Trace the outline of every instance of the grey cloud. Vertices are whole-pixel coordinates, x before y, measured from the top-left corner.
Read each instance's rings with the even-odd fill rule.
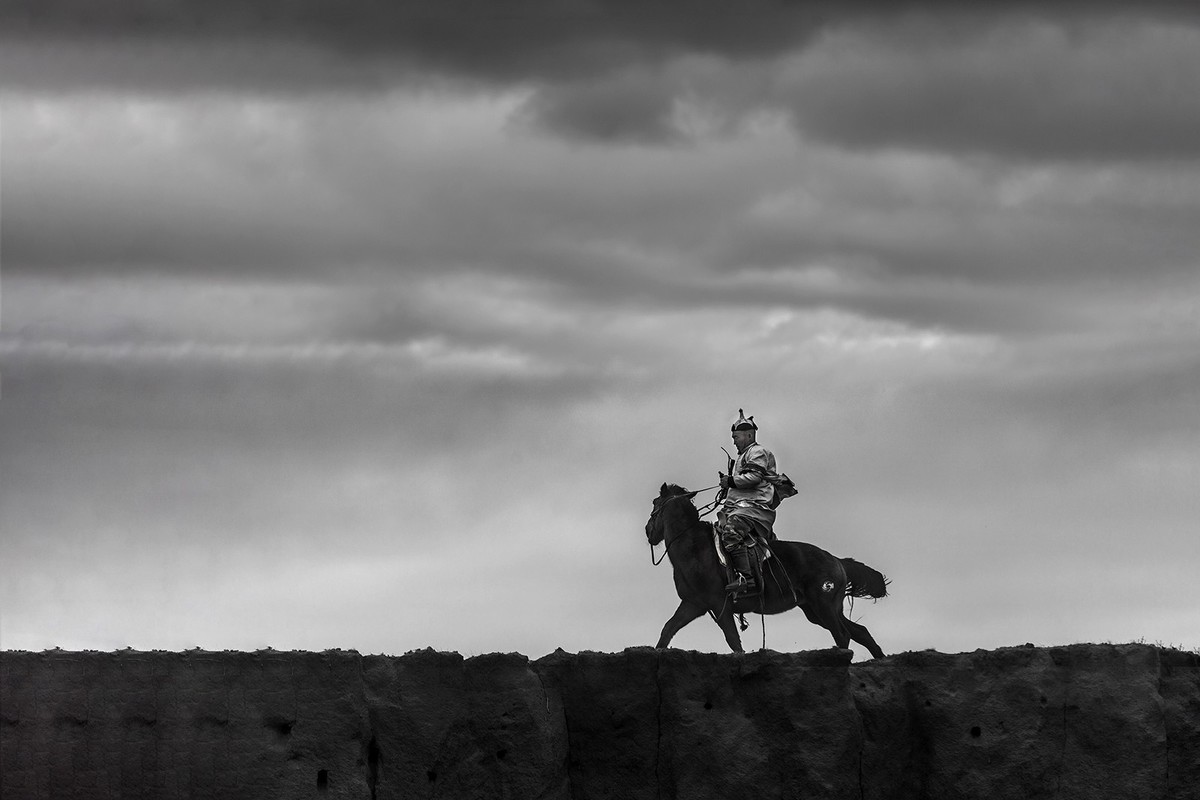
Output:
[[[631,233],[652,247],[668,245],[678,230],[704,225],[691,217],[698,208],[711,212],[727,201],[717,193],[703,192],[705,174],[679,175],[670,164],[632,153],[633,176],[629,166],[609,171],[600,152],[576,153],[492,133],[443,150],[399,137],[387,113],[332,102],[303,107],[299,151],[263,148],[260,141],[247,140],[235,119],[224,129],[205,118],[203,105],[168,117],[167,124],[183,128],[182,142],[172,149],[132,148],[122,139],[139,135],[125,119],[91,126],[92,133],[69,145],[60,143],[51,159],[44,141],[59,130],[8,136],[3,247],[7,269],[46,272],[86,272],[98,265],[122,271],[260,270],[280,275],[367,263],[403,273],[482,264],[541,265],[585,279],[600,258],[577,270],[561,242],[616,241]],[[10,130],[21,126],[22,110],[12,110]],[[706,171],[738,168],[704,164]],[[641,175],[658,175],[652,184],[640,179]],[[230,112],[222,104],[211,118]]]
[[[8,151],[29,156],[27,163],[15,162],[5,170],[8,199],[2,224],[5,263],[15,270],[89,271],[98,265],[124,270],[173,272],[180,266],[234,272],[246,268],[365,260],[385,254],[395,255],[378,232],[359,224],[355,217],[324,208],[310,184],[301,192],[261,179],[253,192],[243,192],[243,177],[236,174],[236,146],[229,146],[220,169],[204,170],[212,162],[203,150],[213,142],[200,142],[198,148],[175,150],[173,164],[160,154],[114,153],[79,168],[36,163],[46,155],[32,144],[10,145]],[[108,142],[98,137],[95,145],[102,149]]]
[[[1002,25],[958,38],[941,29],[910,39],[901,31],[868,28],[832,39],[797,59],[794,71],[781,77],[776,99],[789,108],[805,135],[854,148],[902,147],[953,153],[989,153],[1016,158],[1081,160],[1190,158],[1197,156],[1200,139],[1200,104],[1192,78],[1200,67],[1200,27],[1158,24],[1121,18],[1106,20],[1102,16],[1087,25],[1054,27],[1036,23]]]
[[[138,360],[133,347],[121,361],[95,362],[27,356],[4,359],[5,419],[0,429],[7,540],[31,548],[49,529],[76,540],[140,517],[164,528],[161,537],[205,525],[213,541],[255,538],[257,531],[279,532],[291,521],[302,521],[306,538],[328,542],[357,532],[340,529],[355,511],[319,524],[295,516],[307,496],[329,492],[328,476],[364,470],[385,473],[397,483],[371,499],[376,506],[417,493],[433,508],[468,506],[457,494],[462,484],[473,486],[471,503],[483,508],[510,492],[502,465],[513,457],[510,431],[539,424],[549,431],[563,409],[595,394],[596,380],[585,376],[517,378],[471,375],[439,375],[410,366],[394,371],[369,364],[249,363],[191,358]],[[430,481],[430,475],[455,475],[455,481]]]
[[[156,39],[222,42],[238,38],[306,41],[338,51],[406,54],[435,68],[491,76],[587,74],[627,65],[641,57],[681,52],[708,53],[734,58],[775,54],[796,48],[821,29],[847,21],[946,15],[960,28],[979,20],[1029,16],[1070,20],[1082,16],[1129,16],[1129,5],[1121,2],[1062,2],[1050,7],[1032,0],[964,9],[961,3],[932,1],[845,3],[781,3],[774,0],[755,0],[732,5],[714,0],[689,0],[662,6],[627,0],[528,0],[500,5],[480,0],[386,4],[365,0],[327,4],[305,0],[181,0],[171,3],[143,0],[96,2],[89,0],[10,0],[0,11],[6,37],[120,41]],[[1172,19],[1195,15],[1194,3],[1165,1],[1137,3],[1136,15]]]
[[[86,201],[78,193],[40,214],[12,196],[5,214],[5,267],[31,274],[87,274],[107,261],[119,272],[243,274],[302,279],[339,265],[346,287],[383,285],[365,304],[354,303],[343,322],[315,333],[344,340],[400,341],[418,331],[447,331],[446,323],[394,294],[408,282],[438,280],[438,276],[507,275],[543,283],[563,307],[609,304],[675,308],[756,306],[837,307],[921,325],[947,325],[957,330],[1002,331],[1061,326],[1061,308],[1071,297],[1054,285],[1100,275],[1122,282],[1189,271],[1197,242],[1195,229],[1184,220],[1188,199],[1178,208],[1158,205],[1153,193],[1134,214],[1122,206],[1007,210],[977,200],[975,209],[953,204],[953,196],[915,208],[905,195],[887,199],[832,199],[817,217],[763,221],[738,215],[754,198],[742,195],[736,168],[698,173],[675,187],[593,183],[585,193],[572,181],[585,180],[586,162],[562,175],[551,169],[536,185],[512,186],[508,178],[477,172],[474,180],[429,201],[401,224],[365,223],[359,214],[322,218],[315,208],[286,225],[260,225],[262,210],[231,205],[217,217],[167,214],[142,202],[116,209],[98,199],[93,207],[73,208]],[[789,280],[787,275],[814,265],[840,271],[852,278],[829,286]],[[452,330],[469,343],[484,344],[493,333],[484,320],[482,326]],[[1035,301],[1015,292],[1035,285],[1041,287]],[[759,166],[750,165],[746,180],[758,181]],[[858,267],[866,267],[866,280],[853,279]]]
[[[3,228],[5,264],[15,272],[88,274],[99,266],[110,272],[186,273],[201,270],[209,274],[235,277],[248,271],[303,276],[312,274],[316,266],[336,265],[351,269],[365,262],[405,262],[409,254],[403,246],[377,231],[358,229],[353,220],[340,220],[335,224],[301,214],[292,219],[272,218],[271,211],[242,209],[232,206],[197,212],[145,205],[141,198],[124,205],[116,198],[90,200],[80,195],[65,197],[43,215],[36,206],[14,200],[5,215]]]
[[[1200,358],[1195,351],[1195,335],[1175,338],[1144,335],[1109,342],[1103,333],[1093,331],[1091,336],[1032,338],[1023,345],[1025,356],[1008,371],[996,371],[966,391],[970,403],[981,414],[1011,422],[1016,421],[1030,425],[1035,437],[1044,436],[1046,457],[1055,457],[1053,442],[1091,442],[1101,449],[1127,453],[1136,446],[1168,445],[1189,450],[1200,441],[1200,420],[1194,412],[1200,393]],[[914,399],[914,403],[932,399],[927,390]],[[1062,453],[1070,459],[1075,453]]]
[[[826,224],[748,225],[713,246],[713,260],[729,269],[753,266],[771,269],[814,263],[841,264],[870,264],[896,276],[939,276],[973,280],[989,284],[1043,283],[1102,274],[1117,278],[1133,278],[1131,266],[1154,273],[1183,274],[1194,269],[1194,254],[1200,240],[1193,225],[1173,215],[1106,213],[1103,209],[1061,210],[1052,215],[1039,215],[1036,210],[983,210],[973,215],[948,207],[917,212],[900,208],[879,215],[874,224],[858,222],[846,225],[833,218]]]
[[[685,137],[672,118],[674,92],[652,76],[635,73],[629,73],[603,81],[557,84],[541,89],[522,111],[537,124],[567,138],[588,140],[663,144],[682,141]]]
[[[673,52],[696,51],[733,55],[782,51],[807,38],[822,23],[827,9],[765,2],[737,6],[701,0],[658,6],[621,0],[529,1],[509,4],[464,1],[385,4],[363,0],[328,5],[300,0],[274,0],[159,3],[149,0],[120,3],[96,3],[83,0],[55,0],[38,4],[6,3],[0,20],[9,37],[113,41],[159,39],[220,43],[237,38],[305,43],[342,54],[390,55],[425,70],[480,77],[490,81],[595,74],[641,61],[656,61]]]
[[[337,266],[348,284],[404,286],[405,282],[451,276],[510,274],[551,287],[561,305],[658,307],[831,306],[908,322],[978,332],[1054,327],[1070,293],[1054,287],[1098,275],[1121,284],[1193,271],[1198,239],[1192,220],[1199,202],[1191,166],[1045,167],[1027,173],[1003,162],[859,155],[811,145],[797,149],[784,132],[676,149],[574,147],[513,131],[494,131],[440,148],[409,132],[422,112],[328,99],[287,106],[278,145],[226,121],[226,104],[165,105],[168,128],[184,132],[176,148],[115,148],[127,134],[125,123],[96,120],[73,141],[67,136],[50,151],[15,112],[6,117],[4,260],[9,275],[163,274],[264,276],[269,280],[307,279]],[[341,329],[320,331],[340,339],[398,342],[418,330],[447,330],[419,309],[377,303],[347,315]],[[788,280],[788,274],[816,267],[850,274],[865,268],[871,280],[824,285]],[[477,345],[494,332],[484,326],[452,332]],[[1036,302],[1005,294],[1005,289],[1039,288]],[[68,126],[88,117],[86,111],[63,121]],[[430,126],[442,124],[437,105]]]
[[[629,2],[523,3],[506,7],[470,2],[390,5],[358,0],[334,8],[306,2],[137,2],[125,4],[57,0],[37,5],[8,4],[0,23],[8,38],[3,71],[8,83],[42,88],[115,85],[159,91],[212,86],[270,92],[369,90],[446,79],[493,87],[527,86],[537,91],[527,113],[560,135],[588,140],[674,143],[682,137],[672,120],[678,102],[690,95],[737,117],[763,109],[786,110],[806,136],[854,148],[898,147],[1040,159],[1191,157],[1200,138],[1200,107],[1187,77],[1196,73],[1197,6],[1185,3],[1058,3],[1014,3],[965,9],[961,3],[782,4],[764,1],[735,7],[706,0],[661,7]],[[726,64],[688,77],[678,64],[699,58]],[[750,84],[731,75],[745,71],[767,74]],[[827,52],[849,37],[847,52]]]
[[[644,74],[635,87],[625,75],[609,72],[585,80],[568,79],[543,86],[533,109],[560,134],[582,139],[614,138],[610,129],[657,133],[664,143],[688,136],[664,123],[685,99],[716,109],[734,121],[762,112],[780,111],[789,114],[802,138],[860,150],[898,148],[963,155],[989,155],[1024,161],[1174,160],[1196,157],[1200,140],[1200,103],[1191,78],[1200,68],[1200,26],[1105,17],[1102,13],[1077,23],[1031,19],[985,18],[964,29],[951,19],[924,20],[915,31],[874,21],[831,26],[824,37],[777,59],[759,58],[682,66],[680,60]],[[626,97],[624,114],[612,113]]]
[[[254,427],[263,432],[302,436],[309,447],[359,431],[369,440],[379,440],[373,422],[406,445],[419,443],[419,433],[409,425],[387,426],[402,407],[406,418],[483,435],[490,422],[464,412],[471,405],[485,400],[498,413],[524,408],[533,396],[569,398],[584,396],[594,390],[596,379],[583,373],[516,375],[470,370],[437,370],[410,358],[392,364],[385,358],[372,358],[369,346],[365,357],[336,360],[304,357],[246,358],[235,348],[219,349],[217,357],[203,347],[172,349],[123,342],[113,346],[107,358],[84,346],[77,354],[69,348],[10,347],[5,354],[4,390],[6,406],[14,414],[41,418],[49,425],[85,416],[101,427],[126,430],[181,425],[194,430],[221,429],[245,432]]]
[[[975,547],[1000,536],[1008,556],[1022,561],[1007,548],[1036,547],[1056,564],[1073,563],[1082,541],[1098,563],[1118,560],[1105,536],[1127,538],[1134,525],[1150,550],[1185,548],[1182,525],[1196,510],[1190,487],[1200,475],[1200,428],[1193,410],[1200,392],[1195,354],[1179,352],[1157,364],[1114,364],[1104,358],[1100,344],[1079,348],[1042,338],[1014,350],[1012,362],[1001,358],[946,375],[891,382],[897,391],[887,394],[846,392],[847,405],[818,425],[809,425],[800,436],[775,434],[776,441],[803,441],[802,461],[788,473],[809,484],[806,499],[817,507],[809,512],[837,527],[848,527],[847,510],[860,502],[878,507],[863,519],[895,519],[928,544],[942,540],[953,549],[961,544],[960,536],[975,540]],[[864,531],[861,535],[874,537],[876,548],[902,550],[911,542],[891,529]],[[1022,374],[1028,362],[1040,362],[1036,374]],[[1073,362],[1094,359],[1091,368],[1081,368]],[[1158,521],[1144,528],[1138,519],[1152,517]],[[962,523],[975,531],[946,529]]]

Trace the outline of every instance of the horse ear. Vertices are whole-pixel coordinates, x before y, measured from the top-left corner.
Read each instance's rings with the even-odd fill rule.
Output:
[[[690,500],[694,498],[695,496],[699,494],[699,490],[696,491],[692,491],[683,496]]]
[[[667,485],[664,481],[660,489],[660,494],[664,494],[667,493],[668,489]]]

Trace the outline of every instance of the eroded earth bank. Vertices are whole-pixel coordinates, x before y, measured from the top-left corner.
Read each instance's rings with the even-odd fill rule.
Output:
[[[852,664],[850,651],[758,652],[740,656],[639,648],[613,653],[555,653],[533,662],[518,654],[472,657],[426,650],[399,656],[366,656],[353,652],[4,652],[0,657],[0,793],[5,799],[114,797],[351,798],[685,799],[730,798],[1200,798],[1200,655],[1146,645],[1076,645],[1046,648],[1029,646],[960,654],[913,652]]]

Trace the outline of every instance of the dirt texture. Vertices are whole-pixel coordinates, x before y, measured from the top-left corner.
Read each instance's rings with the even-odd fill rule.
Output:
[[[562,800],[765,797],[776,798],[1140,798],[1200,800],[1200,655],[1133,644],[1010,648],[959,654],[912,652],[856,664],[847,650],[726,655],[634,647],[619,653],[555,653],[535,661],[514,653],[472,657],[423,649],[400,656],[364,656],[354,652],[5,652],[0,655],[0,794],[7,800],[26,798],[360,798],[364,800],[494,798]]]

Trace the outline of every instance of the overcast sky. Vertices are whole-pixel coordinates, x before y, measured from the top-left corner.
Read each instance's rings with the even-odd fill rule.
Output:
[[[3,226],[0,418],[0,646],[6,649],[353,649],[391,654],[426,647],[465,653],[612,650],[653,643],[677,603],[668,566],[651,567],[643,527],[660,483],[712,486],[740,406],[800,489],[780,510],[776,532],[873,565],[892,578],[892,597],[852,608],[886,651],[1139,641],[1200,648],[1200,15],[1191,3],[1003,3],[869,3],[375,2],[57,0],[0,6]],[[833,640],[798,613],[767,618],[766,646],[780,651],[829,647]],[[724,652],[720,630],[701,618],[676,638],[679,647]],[[745,643],[763,644],[756,617]]]

